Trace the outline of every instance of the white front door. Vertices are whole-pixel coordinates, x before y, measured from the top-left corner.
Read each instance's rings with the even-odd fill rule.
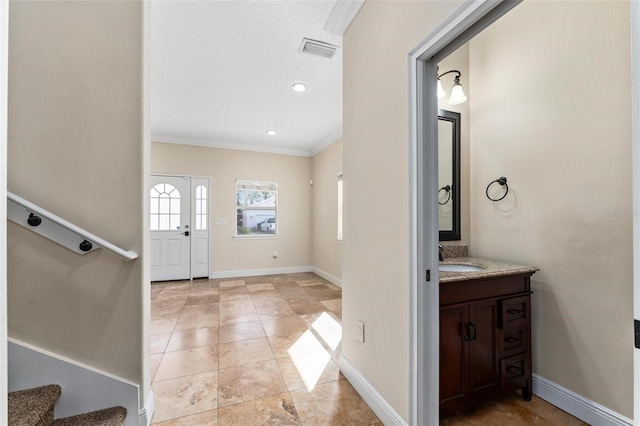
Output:
[[[191,261],[190,237],[191,229],[190,219],[191,215],[191,177],[159,176],[153,175],[151,179],[150,200],[151,260],[151,281],[157,281],[191,279],[190,265]]]

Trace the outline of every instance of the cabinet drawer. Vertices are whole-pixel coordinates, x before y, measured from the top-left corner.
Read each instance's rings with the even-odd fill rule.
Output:
[[[500,372],[501,390],[505,391],[508,390],[516,390],[527,386],[529,375],[529,367],[528,354],[522,354],[506,358],[505,358],[500,361]]]
[[[529,315],[529,306],[530,296],[521,296],[512,298],[500,300],[499,323],[499,327],[504,330],[525,328]]]
[[[530,290],[530,280],[529,276],[509,276],[502,277],[440,283],[440,306],[493,298],[500,299],[498,298],[509,297],[516,294],[528,293]]]
[[[508,357],[526,352],[529,350],[527,331],[527,327],[521,327],[519,328],[502,330],[498,335],[499,357],[500,358]]]

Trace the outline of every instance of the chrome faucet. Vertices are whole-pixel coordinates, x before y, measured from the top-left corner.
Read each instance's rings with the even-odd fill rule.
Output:
[[[440,243],[438,246],[439,246],[439,261],[443,261],[444,260],[443,255],[443,247]]]

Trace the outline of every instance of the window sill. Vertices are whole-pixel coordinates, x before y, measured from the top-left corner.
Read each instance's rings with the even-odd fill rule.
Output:
[[[279,235],[277,234],[270,234],[268,235],[235,235],[234,234],[233,239],[240,240],[260,240],[275,239],[279,239]]]

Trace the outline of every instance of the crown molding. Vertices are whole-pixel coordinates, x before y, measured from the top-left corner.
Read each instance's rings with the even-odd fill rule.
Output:
[[[339,126],[326,137],[311,148],[310,153],[312,157],[316,155],[342,137],[343,133],[343,129],[342,126]]]
[[[248,151],[268,153],[285,155],[304,156],[308,157],[311,156],[309,149],[293,149],[278,147],[269,147],[246,144],[238,143],[223,143],[210,140],[193,138],[178,138],[160,135],[152,135],[151,140],[155,142],[176,144],[198,146],[213,148]]]
[[[198,146],[213,148],[248,151],[285,155],[313,157],[342,137],[343,130],[341,125],[310,149],[293,149],[278,147],[268,147],[248,144],[228,143],[223,143],[205,139],[193,138],[181,138],[159,135],[152,135],[151,140],[154,142]]]
[[[348,28],[363,5],[366,0],[338,0],[323,29],[328,32],[335,35],[342,36]]]

